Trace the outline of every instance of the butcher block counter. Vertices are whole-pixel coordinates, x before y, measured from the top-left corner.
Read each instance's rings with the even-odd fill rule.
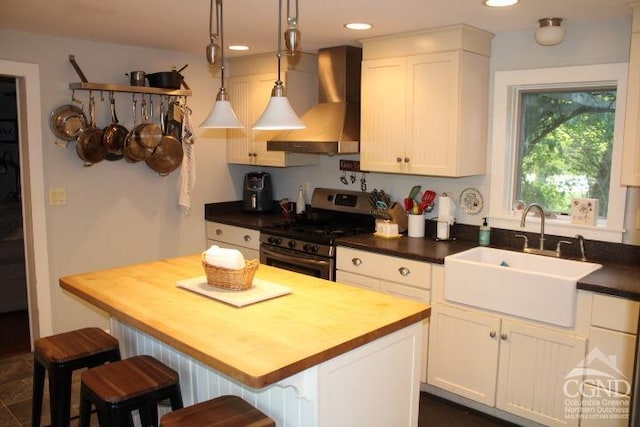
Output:
[[[119,338],[125,355],[156,353],[173,363],[180,374],[185,403],[193,403],[235,390],[270,415],[281,425],[417,425],[417,408],[419,393],[420,328],[430,311],[430,305],[365,290],[263,265],[257,270],[256,279],[285,286],[291,290],[289,294],[242,307],[236,307],[178,287],[176,282],[204,275],[199,254],[62,277],[59,282],[62,288],[110,314],[112,333]],[[393,398],[402,409],[390,415],[388,397],[381,398],[380,405],[375,404],[376,396],[385,396],[384,389],[372,394],[371,388],[399,387],[404,391]],[[381,407],[379,415],[371,408]],[[228,382],[228,386],[221,386],[219,381]],[[207,377],[207,386],[201,382]]]

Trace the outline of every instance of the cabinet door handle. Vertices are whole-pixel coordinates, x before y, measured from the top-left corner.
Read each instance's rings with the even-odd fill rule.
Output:
[[[503,332],[500,336],[501,340],[506,341],[507,341],[508,337],[508,335],[504,333]]]
[[[401,163],[402,162],[402,158],[401,157],[397,157],[396,159],[397,163]]]
[[[411,160],[407,157],[404,158],[404,163],[409,163],[410,161]]]
[[[497,335],[496,331],[490,331],[489,335],[491,338],[495,338]]]
[[[250,242],[251,240],[251,236],[247,235],[244,235],[244,241],[246,242]]]
[[[404,267],[400,267],[398,270],[401,275],[406,277],[407,276],[410,274],[410,270],[408,268]]]
[[[223,234],[221,233],[223,233],[221,229],[216,229],[215,232],[215,234],[219,236]]]
[[[353,265],[358,266],[360,266],[362,264],[362,260],[359,258],[352,258],[352,261]]]

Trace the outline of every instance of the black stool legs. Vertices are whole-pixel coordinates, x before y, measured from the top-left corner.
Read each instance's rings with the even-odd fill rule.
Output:
[[[158,427],[157,403],[169,398],[173,411],[182,408],[183,404],[179,383],[178,373],[151,356],[136,356],[113,363],[93,368],[82,373],[80,397],[80,427],[89,427],[91,404],[95,406],[101,427],[119,427],[131,425],[131,413],[138,409],[143,427]]]
[[[45,373],[48,372],[52,427],[68,427],[70,422],[71,386],[73,371],[83,368],[98,366],[108,362],[116,361],[120,359],[119,345],[117,340],[99,328],[86,328],[60,334],[35,340],[34,351],[33,394],[32,403],[32,427],[40,427],[44,389]]]

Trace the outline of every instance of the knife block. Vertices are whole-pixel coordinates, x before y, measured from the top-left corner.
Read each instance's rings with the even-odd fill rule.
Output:
[[[391,222],[398,224],[398,232],[401,233],[407,231],[407,225],[408,221],[406,213],[403,208],[399,203],[393,203],[391,207],[387,212],[389,216]]]

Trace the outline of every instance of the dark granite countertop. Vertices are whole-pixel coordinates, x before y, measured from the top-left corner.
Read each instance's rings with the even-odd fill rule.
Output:
[[[604,267],[579,280],[577,288],[640,301],[640,247],[619,244],[587,242],[587,253],[594,254],[589,260],[603,265]],[[346,237],[338,239],[338,244],[348,247],[376,252],[384,254],[434,263],[443,264],[446,256],[475,247],[478,241],[473,239],[477,235],[477,227],[467,226],[469,230],[459,231],[457,235],[463,237],[449,241],[437,241],[428,237],[422,239],[404,237],[395,239],[388,239],[376,237],[371,234]],[[284,217],[276,203],[272,212],[260,213],[244,212],[240,201],[205,204],[205,220],[259,230],[264,227],[283,221]],[[513,243],[522,245],[521,241],[506,240],[504,236],[513,234],[513,232],[504,233],[502,237],[495,228],[492,233],[492,246],[512,250],[516,247]],[[552,237],[547,243],[554,245]]]
[[[385,239],[376,237],[372,235],[359,235],[338,239],[338,244],[352,248],[366,250],[380,253],[434,263],[443,264],[446,256],[478,246],[476,242],[469,240],[439,241],[429,238],[409,238],[405,236],[397,239]],[[640,301],[640,257],[637,263],[625,264],[602,260],[592,260],[604,266],[580,280],[577,285],[578,289],[603,293]],[[513,248],[500,247],[505,250]]]
[[[231,202],[226,202],[205,204],[205,221],[218,222],[230,225],[259,230],[264,227],[270,226],[278,222],[282,222],[285,218],[281,212],[276,202],[271,212],[248,212],[243,210],[241,201],[233,201]]]

